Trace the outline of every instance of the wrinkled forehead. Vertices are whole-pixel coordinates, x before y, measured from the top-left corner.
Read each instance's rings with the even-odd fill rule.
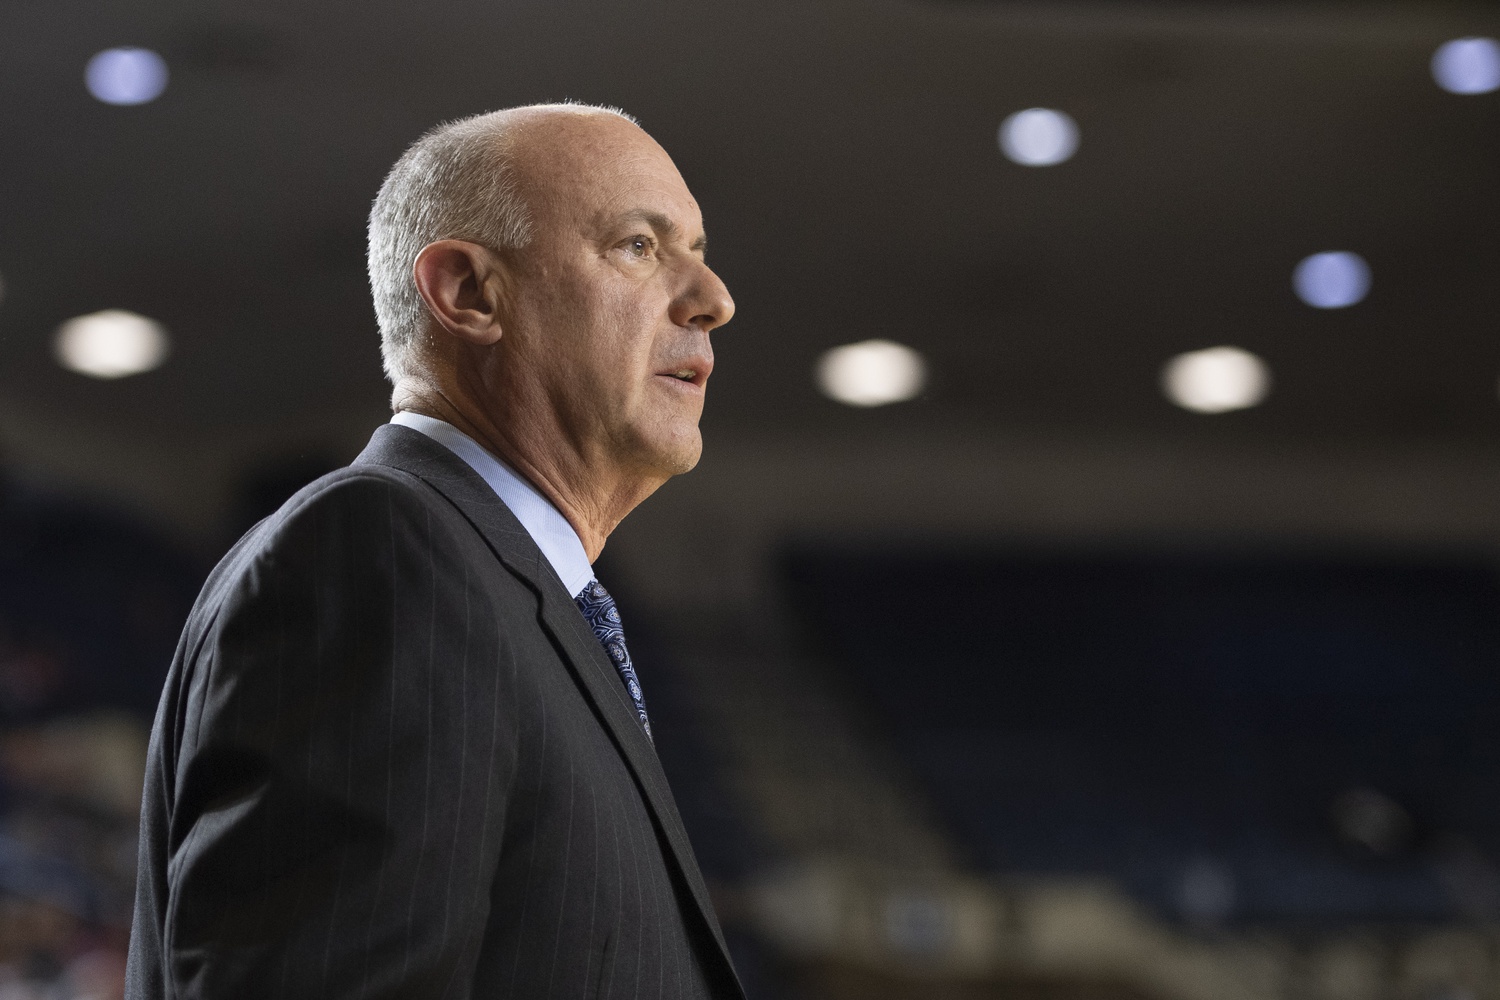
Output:
[[[568,115],[526,124],[512,139],[510,158],[522,199],[528,204],[539,235],[558,228],[589,230],[609,225],[612,220],[643,211],[664,215],[684,230],[694,232],[702,229],[698,206],[669,156],[648,134],[630,122],[612,115]]]

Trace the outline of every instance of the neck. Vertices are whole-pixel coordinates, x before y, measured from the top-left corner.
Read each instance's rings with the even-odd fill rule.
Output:
[[[588,461],[563,442],[563,435],[523,434],[457,402],[439,389],[402,380],[393,393],[392,405],[394,412],[413,412],[445,421],[508,464],[545,496],[576,531],[590,562],[597,560],[610,534],[623,518],[662,484],[666,478],[631,474],[616,463]],[[538,445],[545,440],[558,442],[554,448]]]

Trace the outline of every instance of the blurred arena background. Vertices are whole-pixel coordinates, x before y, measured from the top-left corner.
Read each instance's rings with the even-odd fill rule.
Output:
[[[203,575],[233,538],[308,480],[351,459],[388,411],[364,274],[363,219],[381,178],[406,144],[437,121],[510,104],[570,98],[624,106],[670,150],[699,199],[739,316],[720,334],[701,466],[641,507],[612,538],[599,567],[624,609],[669,773],[753,997],[1086,1000],[1485,1000],[1500,997],[1500,56],[1500,8],[1468,2],[994,2],[953,0],[328,2],[7,0],[0,13],[0,975],[3,1000],[118,997],[147,725],[181,624]]]

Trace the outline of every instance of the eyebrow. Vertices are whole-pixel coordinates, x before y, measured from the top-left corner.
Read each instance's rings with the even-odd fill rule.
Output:
[[[624,220],[629,221],[634,220],[644,222],[669,239],[677,239],[682,237],[682,228],[664,214],[650,210],[634,210],[624,215]],[[690,251],[705,251],[707,243],[706,233],[701,233],[689,246]]]

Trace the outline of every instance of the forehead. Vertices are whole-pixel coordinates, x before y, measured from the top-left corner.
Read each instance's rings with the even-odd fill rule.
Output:
[[[644,212],[664,215],[684,230],[695,233],[702,228],[698,206],[669,156],[651,137],[630,122],[609,114],[566,114],[532,124],[517,133],[510,155],[523,193],[542,232],[557,225],[588,230],[605,227],[617,220]]]

